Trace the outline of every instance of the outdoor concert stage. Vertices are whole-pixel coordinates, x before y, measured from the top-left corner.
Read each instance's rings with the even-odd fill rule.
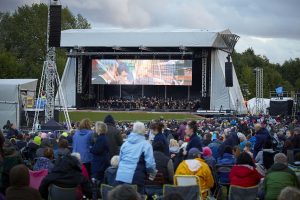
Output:
[[[103,99],[115,98],[132,99],[144,97],[157,97],[163,99],[199,99],[201,103],[200,110],[210,110],[214,111],[225,110],[236,110],[240,112],[246,111],[243,98],[234,68],[232,72],[233,87],[225,87],[225,64],[228,53],[232,52],[238,38],[228,30],[220,31],[186,30],[171,31],[149,30],[104,30],[94,29],[76,30],[72,29],[62,31],[61,46],[69,51],[61,85],[66,99],[67,106],[72,108],[95,107],[97,102]]]

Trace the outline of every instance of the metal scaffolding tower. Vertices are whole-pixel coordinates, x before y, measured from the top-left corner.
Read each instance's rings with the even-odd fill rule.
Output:
[[[46,96],[45,115],[45,123],[54,118],[55,100],[55,89],[57,88],[58,95],[59,101],[62,105],[61,106],[63,110],[68,129],[70,129],[71,125],[69,116],[65,100],[61,86],[56,64],[56,56],[55,47],[50,47],[49,44],[50,21],[50,6],[48,6],[48,15],[47,38],[47,51],[46,60],[44,63],[39,87],[38,100],[40,100],[42,92],[45,91]],[[36,106],[35,113],[32,130],[35,130],[36,124],[38,124],[39,114],[39,106]],[[57,5],[57,0],[50,0],[50,5]]]
[[[264,108],[265,104],[264,106],[263,93],[263,68],[261,68],[257,67],[256,69],[255,67],[256,75],[256,102],[255,106],[256,110],[256,114],[261,114],[259,113],[263,112]]]

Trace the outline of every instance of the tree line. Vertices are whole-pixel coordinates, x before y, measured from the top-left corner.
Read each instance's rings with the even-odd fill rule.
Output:
[[[43,63],[45,59],[46,51],[47,17],[48,8],[46,4],[34,4],[31,6],[26,5],[17,8],[16,12],[10,13],[0,13],[0,78],[40,78],[42,70]],[[244,97],[249,99],[255,96],[255,74],[254,69],[261,66],[264,70],[264,97],[269,97],[269,91],[274,91],[276,87],[283,86],[285,91],[300,91],[300,58],[286,60],[282,65],[270,63],[267,57],[255,54],[254,50],[250,48],[241,53],[234,52],[232,56],[233,63],[235,67],[236,72]],[[80,14],[74,15],[66,6],[62,10],[62,30],[71,29],[87,29],[92,27],[88,21]],[[65,63],[66,63],[66,50],[57,48],[57,66],[60,76],[63,72]]]

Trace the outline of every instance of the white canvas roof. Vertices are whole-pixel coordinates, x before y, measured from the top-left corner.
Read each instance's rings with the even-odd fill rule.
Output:
[[[18,128],[19,126],[20,121],[19,120],[21,103],[20,92],[22,90],[33,91],[31,92],[36,91],[36,87],[38,79],[0,79],[0,127],[1,127],[6,123],[6,119],[12,121],[10,122],[16,124]]]
[[[61,32],[61,47],[112,47],[116,46],[119,47],[138,47],[142,46],[149,47],[178,47],[182,46],[187,47],[203,47],[226,48],[228,47],[228,44],[221,35],[234,35],[228,29],[221,31],[193,30],[175,30],[171,31],[161,30],[138,30],[106,29],[70,29]]]

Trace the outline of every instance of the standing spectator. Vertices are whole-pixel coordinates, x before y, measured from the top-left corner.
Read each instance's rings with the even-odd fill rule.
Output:
[[[6,199],[9,200],[29,200],[27,199],[34,200],[42,200],[40,193],[35,189],[29,187],[30,181],[29,172],[28,168],[24,165],[15,165],[10,171],[9,177],[10,181],[10,186],[6,191]]]
[[[262,177],[262,175],[256,170],[255,165],[251,157],[248,152],[242,152],[237,159],[237,163],[236,164],[232,169],[229,175],[230,183],[230,185],[238,186],[243,187],[250,187],[258,185]]]
[[[176,171],[175,175],[195,175],[199,177],[200,181],[200,185],[199,186],[204,200],[207,195],[207,191],[211,188],[212,188],[214,184],[214,180],[211,171],[209,167],[201,157],[201,153],[198,148],[192,148],[188,153],[188,159],[181,162]]]
[[[186,127],[187,123],[186,121],[185,121],[181,123],[181,126],[180,124],[178,131],[177,129],[178,140],[184,140]]]
[[[7,120],[7,122],[3,127],[4,130],[9,130],[10,129],[12,125],[10,121],[11,120]]]
[[[138,187],[138,191],[143,194],[144,192],[144,181],[146,177],[146,172],[150,173],[155,174],[156,170],[156,166],[153,154],[153,150],[151,145],[145,138],[145,125],[141,122],[134,123],[132,132],[128,137],[127,141],[122,145],[120,152],[120,160],[119,167],[117,173],[116,180],[120,183],[136,184]]]
[[[16,138],[19,132],[18,131],[15,124],[12,124],[10,128],[8,129],[7,136],[5,136],[9,139],[14,138]]]
[[[212,138],[212,142],[207,146],[211,149],[213,157],[216,159],[219,157],[219,148],[222,143],[219,139],[219,134],[215,133],[213,133]]]
[[[120,130],[117,129],[115,123],[114,119],[111,115],[107,115],[104,120],[104,122],[107,126],[107,134],[106,134],[108,141],[109,150],[110,158],[114,156],[115,155],[119,155],[120,148],[123,142],[122,136],[121,135]]]
[[[164,124],[160,122],[156,122],[156,123],[151,124],[150,128],[152,131],[152,132],[155,136],[153,142],[153,143],[160,142],[162,145],[163,149],[163,153],[167,156],[169,156],[169,146],[167,140],[165,136],[162,132],[162,130],[164,126]]]
[[[186,151],[184,152],[185,156],[189,150],[193,148],[195,148],[199,149],[200,152],[202,152],[202,146],[201,141],[197,134],[197,125],[196,121],[191,121],[187,124],[186,128],[186,132],[185,130],[187,136],[189,136],[190,140],[186,148]]]
[[[104,177],[104,173],[107,168],[109,165],[110,158],[109,153],[108,141],[106,136],[107,130],[107,126],[105,123],[97,121],[95,125],[95,129],[96,133],[98,136],[94,145],[91,149],[91,153],[93,154],[91,169],[92,173],[92,178],[95,178],[101,182],[103,182]]]
[[[272,142],[272,140],[269,133],[267,129],[262,127],[261,124],[258,123],[254,125],[256,126],[254,127],[256,132],[255,136],[256,140],[254,147],[254,151],[253,156],[255,158],[257,154],[261,149],[262,151],[263,145],[263,144],[269,140],[271,140]]]
[[[88,171],[88,173],[91,173],[91,168],[92,154],[90,153],[90,149],[92,140],[92,136],[91,123],[88,119],[83,119],[80,123],[78,129],[75,133],[73,137],[73,152],[78,152],[81,156],[81,160],[83,164],[84,164]]]
[[[288,186],[297,187],[299,187],[299,183],[296,176],[295,172],[288,168],[288,165],[287,158],[283,153],[279,153],[275,155],[274,160],[274,165],[270,168],[265,177],[264,182],[265,199],[268,200],[276,200],[278,197],[282,189]]]

